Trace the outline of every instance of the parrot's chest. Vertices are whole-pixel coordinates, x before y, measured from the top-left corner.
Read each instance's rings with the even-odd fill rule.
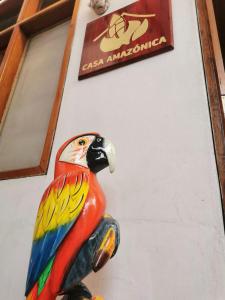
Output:
[[[98,208],[101,209],[105,208],[106,204],[106,201],[105,196],[103,191],[97,181],[92,182],[94,183],[90,182],[90,188],[87,197],[87,204],[88,202],[91,206],[95,206],[97,210]]]

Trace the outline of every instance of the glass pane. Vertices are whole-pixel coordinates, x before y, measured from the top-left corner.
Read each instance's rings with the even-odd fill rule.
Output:
[[[32,38],[29,43],[12,98],[8,113],[0,137],[0,171],[12,170],[38,166],[40,161],[46,135],[51,111],[56,92],[58,81],[66,40],[69,22],[65,22]]]
[[[58,0],[41,0],[40,5],[40,10],[55,3],[56,2],[60,1]]]

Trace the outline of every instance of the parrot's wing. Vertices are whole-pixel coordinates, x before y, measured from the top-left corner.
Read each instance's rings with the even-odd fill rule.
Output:
[[[89,189],[89,179],[87,174],[81,172],[75,175],[72,173],[62,176],[54,181],[48,188],[44,194],[38,211],[34,233],[33,242],[26,286],[26,295],[28,294],[50,261],[55,255],[58,248],[77,219],[84,206]]]

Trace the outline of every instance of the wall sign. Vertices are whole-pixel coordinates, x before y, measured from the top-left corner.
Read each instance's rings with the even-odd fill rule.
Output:
[[[79,74],[79,79],[83,79],[108,70],[142,59],[173,49],[172,17],[171,14],[171,4],[170,0],[140,0],[127,6],[87,24],[82,55]]]

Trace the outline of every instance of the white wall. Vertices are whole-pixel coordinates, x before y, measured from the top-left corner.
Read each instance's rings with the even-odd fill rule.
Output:
[[[55,154],[60,145],[69,137],[87,131],[97,131],[109,138],[115,143],[117,150],[117,170],[112,176],[106,171],[100,174],[99,178],[108,200],[108,211],[119,220],[121,227],[121,246],[117,255],[99,274],[91,276],[86,282],[94,293],[103,294],[106,300],[221,300],[225,298],[225,249],[219,190],[211,132],[206,92],[201,57],[194,0],[173,0],[173,10],[175,50],[81,82],[77,81],[78,69],[86,23],[95,17],[87,6],[87,1],[81,1],[81,5],[76,33],[52,155],[49,171],[47,176],[0,182],[0,270],[0,299],[14,300],[23,299],[23,295],[34,221],[38,203],[44,189],[52,179]],[[127,0],[112,1],[111,11],[133,2]]]

